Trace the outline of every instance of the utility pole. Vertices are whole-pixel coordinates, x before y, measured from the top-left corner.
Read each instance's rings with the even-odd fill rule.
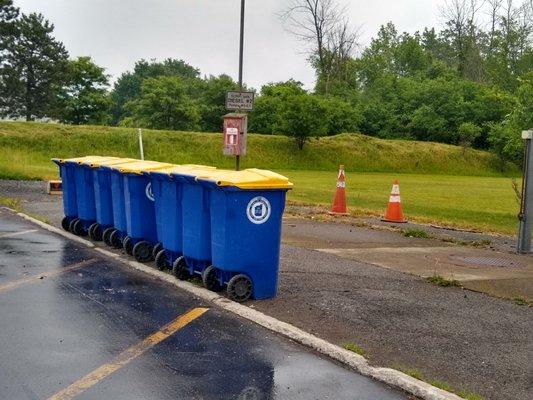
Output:
[[[245,10],[245,0],[241,0],[240,24],[240,36],[239,59],[239,92],[243,92],[243,63],[244,41],[244,32]],[[240,171],[240,155],[236,155],[236,163],[235,167],[236,171]]]
[[[519,225],[517,251],[520,254],[527,254],[531,252],[531,235],[533,219],[533,151],[532,147],[533,129],[521,132],[525,143],[522,184],[521,201],[520,211],[518,215]]]

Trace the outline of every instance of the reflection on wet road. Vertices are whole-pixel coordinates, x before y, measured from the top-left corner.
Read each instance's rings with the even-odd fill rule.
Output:
[[[32,226],[4,210],[0,211],[0,398],[7,399],[184,399],[348,399],[374,400],[407,399],[405,395],[344,368],[264,329],[214,308],[167,284],[118,264],[76,244]]]

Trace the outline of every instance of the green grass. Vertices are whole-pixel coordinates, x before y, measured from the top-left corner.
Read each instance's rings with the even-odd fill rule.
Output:
[[[426,278],[426,281],[435,285],[443,287],[461,287],[461,285],[459,281],[452,279],[447,279],[439,275],[434,275]]]
[[[425,230],[419,229],[407,229],[403,231],[403,236],[407,237],[418,238],[429,238],[430,236]]]
[[[414,378],[419,380],[424,381],[436,387],[449,392],[457,394],[460,397],[467,400],[484,400],[479,394],[468,391],[463,390],[459,390],[454,387],[450,384],[446,382],[440,380],[434,379],[429,379],[425,377],[421,371],[415,368],[406,367],[401,365],[394,364],[390,367],[402,372]]]
[[[358,134],[344,134],[312,140],[299,152],[290,139],[282,136],[249,135],[248,156],[243,157],[242,166],[272,169],[288,176],[295,184],[294,190],[289,193],[289,201],[330,206],[335,188],[338,164],[346,166],[348,206],[353,214],[377,216],[385,212],[393,178],[400,180],[404,212],[409,220],[505,233],[514,233],[518,208],[510,178],[519,174],[515,166],[507,165],[505,173],[499,172],[497,160],[490,153],[468,150],[464,156],[460,147],[423,142],[377,139]],[[72,157],[91,154],[138,157],[137,138],[135,129],[17,122],[0,122],[0,179],[49,179],[57,177],[57,167],[49,160],[53,157]],[[220,134],[144,130],[143,134],[146,158],[177,163],[200,163],[228,168],[233,167],[233,159],[222,155]]]
[[[513,299],[513,302],[517,305],[523,306],[528,304],[528,302],[522,297],[520,296]]]
[[[20,211],[22,210],[21,205],[21,200],[19,199],[12,198],[8,197],[0,196],[0,205],[10,208],[16,211]]]
[[[505,233],[514,233],[517,222],[518,205],[509,178],[503,177],[488,177],[454,176],[388,173],[363,173],[347,170],[346,185],[348,207],[352,213],[366,215],[383,215],[386,209],[393,178],[398,178],[400,182],[401,197],[404,213],[409,220],[429,223]],[[331,204],[335,188],[336,170],[328,171],[279,171],[291,178],[296,187],[289,195],[290,200],[314,204],[318,203],[327,205]]]
[[[348,343],[343,345],[343,348],[347,350],[351,351],[364,357],[366,357],[366,352],[359,346],[355,344],[351,343]]]

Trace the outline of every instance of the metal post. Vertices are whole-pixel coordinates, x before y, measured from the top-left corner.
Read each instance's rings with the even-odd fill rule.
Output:
[[[140,156],[141,160],[144,160],[143,140],[142,139],[142,129],[140,128],[138,128],[138,136],[140,152]]]
[[[243,88],[243,63],[244,41],[244,32],[245,10],[245,0],[241,0],[240,26],[240,36],[239,59],[239,91],[242,92]],[[240,171],[240,155],[236,155],[236,162],[235,167],[236,171]]]
[[[533,151],[532,147],[533,129],[531,130],[522,132],[522,137],[525,143],[522,186],[522,194],[520,210],[518,217],[519,219],[519,225],[517,251],[520,254],[527,254],[531,252],[531,236],[533,217]]]

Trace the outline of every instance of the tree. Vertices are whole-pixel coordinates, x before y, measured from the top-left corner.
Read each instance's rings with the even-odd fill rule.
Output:
[[[297,38],[309,46],[310,61],[317,71],[317,77],[321,87],[325,94],[329,93],[330,82],[335,79],[345,71],[345,63],[350,59],[357,44],[359,34],[357,29],[353,29],[349,24],[345,9],[339,7],[334,0],[291,0],[281,16],[288,30]]]
[[[184,79],[178,76],[160,76],[156,78],[148,78],[143,80],[141,88],[141,96],[128,102],[124,107],[129,111],[131,116],[123,120],[123,125],[128,125],[133,126],[137,125],[148,128],[159,129],[184,130],[195,130],[199,129],[200,123],[200,108],[197,102],[191,98],[188,92],[188,87]]]
[[[0,51],[3,49],[9,39],[9,37],[15,33],[15,22],[19,14],[19,9],[13,5],[13,0],[0,0],[0,38],[3,40],[0,40]]]
[[[13,41],[16,36],[16,23],[19,13],[19,9],[13,6],[12,0],[0,0],[0,115],[6,115],[5,107],[8,107],[5,99],[7,95],[7,81],[9,77],[7,73],[9,66],[6,62],[7,53],[6,52],[7,48],[12,45]]]
[[[52,36],[54,26],[40,14],[33,13],[28,15],[22,15],[15,25],[16,30],[7,44],[2,65],[0,83],[1,102],[0,111],[4,116],[19,117],[24,116],[28,121],[41,117],[54,117],[58,115],[57,102],[57,97],[62,85],[68,54],[63,45]]]
[[[123,118],[129,115],[127,110],[124,105],[130,101],[140,97],[143,80],[163,76],[176,76],[188,79],[195,79],[199,77],[200,73],[198,69],[191,66],[182,60],[172,59],[170,58],[160,62],[153,60],[147,61],[143,59],[135,63],[133,72],[128,72],[124,73],[120,76],[115,84],[111,95],[114,103],[112,111],[114,124],[118,124]]]
[[[533,33],[533,11],[526,2],[516,7],[516,0],[491,0],[492,27],[490,37],[490,44],[486,62],[488,75],[493,83],[513,93],[519,86],[518,77],[533,68],[533,47],[531,38]]]
[[[479,40],[479,31],[477,19],[478,14],[485,0],[446,0],[441,10],[441,15],[445,19],[447,28],[443,31],[444,38],[448,40],[453,52],[458,71],[461,76],[479,82],[483,80],[483,65]]]
[[[197,96],[201,105],[201,130],[209,132],[218,132],[222,130],[222,116],[226,113],[225,104],[225,100],[226,92],[232,90],[237,90],[238,86],[229,75],[221,75],[217,77],[211,76],[200,81]]]
[[[283,112],[286,106],[291,100],[292,96],[307,95],[302,83],[291,79],[285,82],[272,83],[264,85],[261,89],[260,96],[255,100],[254,109],[250,115],[249,130],[256,133],[271,134],[280,133],[279,129]]]
[[[105,74],[104,68],[100,67],[93,63],[90,57],[79,57],[78,59],[69,61],[67,71],[67,84],[63,89],[61,97],[62,112],[61,121],[74,124],[105,124],[109,122],[110,116],[108,111],[111,105],[111,103],[107,89],[109,85],[108,75]]]
[[[290,100],[286,105],[280,117],[280,121],[279,132],[284,134],[293,138],[299,150],[303,149],[305,143],[313,136],[321,136],[327,134],[327,125],[326,110],[315,97],[305,94],[291,96]]]
[[[520,85],[517,91],[518,104],[505,120],[500,123],[495,123],[491,125],[491,129],[489,135],[489,142],[492,146],[492,150],[498,155],[502,162],[502,167],[505,161],[511,161],[519,165],[522,163],[523,143],[520,131],[533,128],[533,72],[530,72],[519,78]]]
[[[458,130],[459,142],[463,150],[463,156],[465,153],[467,148],[469,148],[473,143],[481,134],[481,128],[474,124],[470,122],[465,122],[460,125]]]

